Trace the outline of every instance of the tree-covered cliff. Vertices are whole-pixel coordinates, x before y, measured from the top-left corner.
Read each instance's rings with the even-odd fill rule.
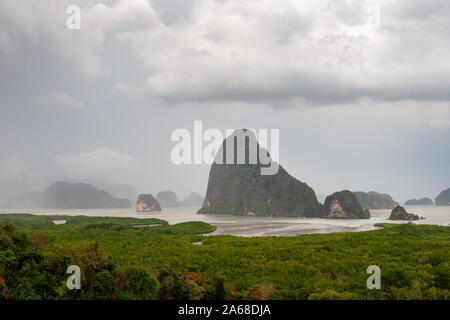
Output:
[[[222,143],[222,150],[211,167],[206,195],[203,207],[197,212],[201,213],[243,215],[276,216],[319,217],[321,210],[321,205],[317,200],[314,190],[306,184],[293,177],[280,165],[277,173],[273,175],[261,175],[261,169],[263,165],[258,154],[256,163],[250,164],[250,152],[254,151],[248,146],[255,145],[259,151],[259,145],[254,134],[250,131],[242,129],[236,131]],[[241,144],[234,143],[235,153],[234,163],[226,164],[219,156],[226,156],[227,139],[242,139],[246,142]],[[236,155],[240,152],[245,152],[245,161],[242,165],[238,163]],[[264,148],[261,152],[267,152]]]

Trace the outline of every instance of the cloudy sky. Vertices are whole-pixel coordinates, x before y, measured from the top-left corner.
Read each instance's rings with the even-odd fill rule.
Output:
[[[204,128],[263,128],[280,130],[280,163],[293,175],[324,195],[343,189],[387,192],[398,201],[425,196],[434,198],[441,190],[450,187],[450,36],[450,2],[446,0],[365,1],[361,0],[132,0],[112,1],[0,0],[0,199],[18,191],[40,190],[53,181],[63,179],[101,179],[108,182],[133,185],[141,192],[155,193],[165,189],[174,190],[181,197],[192,191],[205,193],[209,170],[207,165],[174,165],[169,157],[172,148],[171,133],[178,128],[193,130],[193,120],[202,120]],[[77,4],[81,9],[81,30],[67,29],[67,6]]]

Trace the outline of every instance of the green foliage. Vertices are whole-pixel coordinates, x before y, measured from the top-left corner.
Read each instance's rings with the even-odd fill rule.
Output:
[[[93,278],[92,284],[93,296],[94,299],[103,300],[111,299],[113,293],[114,285],[114,279],[110,272],[106,270],[102,270],[104,271],[97,272]]]
[[[208,224],[204,222],[193,221],[191,222],[185,222],[170,226],[160,226],[149,228],[145,231],[152,234],[180,235],[197,234],[205,233],[209,233],[215,231],[216,227]]]
[[[448,299],[450,284],[450,228],[442,226],[403,224],[381,224],[382,229],[365,232],[304,235],[292,237],[261,237],[247,238],[228,236],[203,236],[198,234],[212,231],[214,227],[204,223],[193,222],[170,226],[160,221],[161,226],[133,227],[138,224],[155,224],[152,219],[107,218],[67,217],[66,225],[54,225],[48,216],[0,215],[0,297],[11,299],[238,299]],[[82,289],[69,291],[65,286],[66,268],[71,264],[79,265],[82,271]],[[367,267],[374,264],[381,268],[381,290],[368,290],[366,286]],[[197,240],[202,240],[202,245],[192,245]],[[7,222],[15,222],[17,228]]]
[[[159,284],[158,280],[148,272],[145,268],[141,267],[134,266],[130,266],[127,270],[126,275],[127,282],[126,287],[126,291],[131,294],[130,298],[139,299],[144,299],[149,300],[158,298]]]

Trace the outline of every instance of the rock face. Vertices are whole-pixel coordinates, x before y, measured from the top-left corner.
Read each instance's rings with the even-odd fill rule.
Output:
[[[405,209],[402,207],[398,205],[391,211],[391,214],[389,218],[389,220],[410,220],[408,221],[415,220],[419,220],[419,216],[415,215],[416,214],[407,213]]]
[[[363,208],[368,209],[391,209],[395,207],[397,203],[392,199],[392,197],[386,194],[382,194],[372,191],[367,193],[359,191],[354,193],[355,194],[359,202]]]
[[[319,217],[321,212],[321,205],[317,200],[315,193],[312,188],[288,174],[284,168],[280,165],[277,173],[273,175],[261,175],[261,167],[264,167],[258,155],[266,153],[268,160],[272,161],[266,149],[260,148],[255,136],[251,131],[244,129],[234,131],[232,135],[225,139],[210,170],[207,191],[203,206],[197,213],[267,216]],[[225,164],[227,145],[234,146],[234,161],[229,161]],[[253,163],[249,160],[254,149],[249,149],[249,145],[256,146],[257,159]],[[245,161],[239,162],[236,154],[244,154]],[[232,143],[240,138],[242,143]]]
[[[443,191],[436,197],[435,201],[435,205],[438,206],[450,206],[450,188]]]
[[[161,210],[160,204],[159,204],[158,200],[154,198],[151,194],[140,194],[138,197],[136,205],[136,211],[139,212],[160,212]]]
[[[85,209],[108,208],[131,208],[131,201],[124,199],[117,199],[112,197],[108,192],[97,189],[91,185],[84,183],[55,182],[49,186],[43,194],[45,208],[64,209]]]
[[[415,205],[432,206],[433,204],[433,203],[432,199],[425,197],[424,198],[418,199],[412,199],[405,202],[405,205]]]
[[[156,197],[162,208],[163,207],[174,207],[178,206],[178,202],[176,194],[172,191],[162,191],[157,194]]]
[[[202,206],[204,199],[201,195],[195,192],[192,192],[188,197],[181,201],[180,201],[179,205],[183,207],[197,207],[197,208]]]
[[[356,196],[353,192],[346,190],[337,192],[327,197],[324,204],[322,211],[322,217],[327,218],[334,218],[357,219],[366,219],[370,218],[370,213],[368,209],[364,210],[358,201]]]

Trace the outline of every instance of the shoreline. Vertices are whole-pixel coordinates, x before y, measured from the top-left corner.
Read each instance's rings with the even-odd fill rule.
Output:
[[[226,215],[196,214],[196,208],[178,207],[174,208],[163,208],[163,212],[147,213],[134,212],[134,209],[86,209],[46,210],[42,209],[36,210],[30,209],[0,210],[0,214],[24,214],[54,216],[79,216],[129,218],[137,218],[141,219],[156,218],[167,221],[170,225],[190,221],[201,221],[216,226],[216,231],[201,236],[228,235],[242,237],[267,237],[271,236],[290,237],[305,234],[323,234],[343,232],[358,232],[376,230],[380,228],[375,225],[381,223],[409,223],[405,221],[395,221],[387,220],[389,210],[372,210],[373,214],[370,219],[345,219],[278,217],[257,217]],[[428,215],[426,220],[415,221],[414,224],[450,225],[450,207],[448,211],[444,209],[443,215],[438,209],[436,216]]]

